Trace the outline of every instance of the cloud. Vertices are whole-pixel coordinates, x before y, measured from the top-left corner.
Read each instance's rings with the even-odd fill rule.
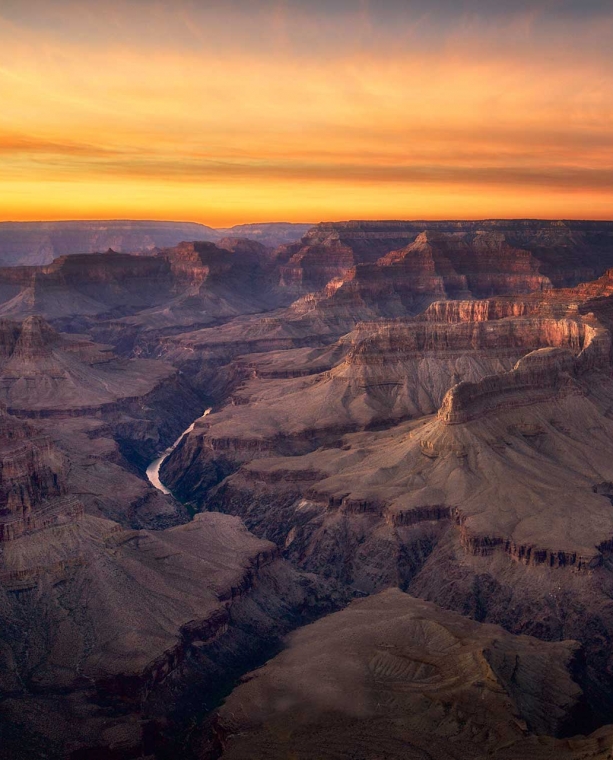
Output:
[[[61,156],[67,159],[74,157],[87,157],[87,158],[116,156],[128,153],[126,150],[120,150],[94,144],[70,141],[57,141],[20,134],[0,134],[0,155],[10,156],[25,155]],[[135,150],[131,149],[129,155],[133,155]]]
[[[329,209],[328,218],[346,214],[348,199],[360,197],[362,216],[371,192],[372,213],[382,214],[377,194],[432,197],[440,217],[442,198],[474,197],[476,215],[495,198],[518,210],[534,204],[535,193],[556,199],[553,209],[564,194],[576,200],[581,193],[613,203],[613,23],[611,2],[452,0],[273,0],[254,3],[238,0],[129,0],[92,3],[87,0],[3,0],[0,9],[0,83],[4,92],[0,120],[0,199],[38,197],[43,204],[48,193],[70,205],[85,186],[91,209],[108,207],[107,188],[138,187],[141,206],[171,199],[175,209],[201,195],[209,202],[223,191],[227,203],[248,217],[259,193],[273,213],[286,207],[288,185]]]

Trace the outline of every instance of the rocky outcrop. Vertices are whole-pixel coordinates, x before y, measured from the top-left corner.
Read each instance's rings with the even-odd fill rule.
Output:
[[[541,349],[540,357],[547,357],[550,363],[568,354],[569,368],[575,360],[584,370],[607,366],[610,347],[608,332],[594,320],[527,317],[486,320],[477,305],[464,316],[476,316],[476,321],[432,322],[424,319],[365,323],[329,348],[307,351],[302,349],[243,358],[237,367],[236,386],[226,406],[209,416],[164,464],[163,475],[182,498],[193,502],[203,498],[205,491],[246,461],[282,454],[298,456],[323,445],[330,446],[346,433],[386,426],[435,412],[442,404],[441,419],[446,413],[449,398],[462,398],[482,387],[483,405],[490,396],[502,404],[502,382],[508,382],[507,397],[522,405],[531,403],[526,390],[533,387],[535,401],[559,392],[561,382],[556,369],[539,368],[536,355],[519,362],[531,371],[508,374],[518,360],[528,352]],[[456,418],[456,410],[444,418]]]
[[[112,518],[132,527],[166,527],[186,519],[183,509],[173,501],[162,497],[141,478],[149,462],[188,425],[204,404],[174,368],[157,361],[120,359],[106,346],[95,344],[81,336],[60,334],[39,317],[29,317],[21,323],[0,319],[0,402],[6,404],[10,413],[36,422],[30,433],[32,441],[52,441],[60,447],[67,462],[64,475],[68,482],[55,496],[79,493],[79,510]],[[23,456],[23,478],[29,478],[38,471],[36,461],[40,447],[37,442],[33,454],[28,447],[15,446],[14,459]],[[55,519],[57,511],[49,496],[40,495],[45,504],[45,521]],[[43,512],[37,517],[24,514],[27,524],[40,524]],[[39,472],[35,482],[47,482]],[[10,529],[13,534],[20,529],[15,522]],[[72,514],[75,510],[66,504],[65,509]],[[116,499],[119,488],[124,498]]]
[[[277,253],[277,260],[287,257],[287,261],[279,266],[281,287],[291,288],[299,292],[306,290],[318,290],[326,286],[328,282],[347,273],[354,267],[356,262],[352,249],[341,242],[338,236],[332,235],[319,244],[312,244],[308,234],[304,245],[297,244]],[[294,254],[292,250],[296,248],[298,249]]]
[[[116,320],[116,330],[166,329],[182,325],[205,324],[244,313],[257,312],[276,304],[269,250],[257,242],[237,239],[224,239],[223,248],[207,242],[182,243],[174,248],[155,249],[148,255],[136,256],[109,251],[104,254],[62,256],[47,266],[0,268],[0,315],[18,318],[39,314],[77,330],[96,324],[102,318]],[[105,328],[111,334],[111,324]]]
[[[584,337],[582,350],[575,356],[572,352],[559,348],[542,349],[530,353],[521,359],[511,372],[484,378],[476,383],[461,383],[450,389],[442,403],[437,417],[446,424],[458,424],[496,412],[528,405],[560,396],[564,393],[583,393],[574,378],[588,370],[608,368],[610,362],[611,340],[609,331],[597,325],[583,325]]]
[[[440,696],[433,714],[411,701],[413,676],[376,693],[393,719],[366,711],[356,723],[334,712],[333,726],[347,725],[362,738],[382,719],[385,730],[373,729],[378,748],[402,725],[402,748],[426,749],[408,715],[427,727],[428,741],[444,754],[451,731],[464,753],[485,747],[491,756],[526,758],[533,747],[599,753],[599,734],[567,746],[529,733],[589,732],[613,708],[610,652],[613,526],[611,327],[610,225],[520,222],[414,224],[381,222],[321,225],[300,243],[271,252],[252,242],[187,243],[138,257],[134,278],[116,254],[74,258],[34,277],[49,308],[57,308],[54,327],[39,318],[0,322],[0,385],[12,410],[36,421],[30,444],[13,462],[16,487],[8,491],[0,579],[2,709],[15,736],[22,715],[58,754],[65,734],[77,760],[90,753],[153,754],[167,741],[166,756],[186,756],[175,740],[179,724],[193,737],[195,717],[236,674],[252,669],[289,628],[329,605],[335,584],[358,596],[397,586],[475,618],[550,640],[577,639],[583,646],[552,645],[584,691],[576,700],[566,688],[546,692],[548,674],[569,685],[541,644],[480,637],[482,628],[464,619],[462,636],[442,611],[420,608],[420,620],[436,619],[434,642],[442,628],[464,643],[446,650],[444,701],[429,671],[417,684]],[[214,411],[196,424],[161,467],[161,479],[175,495],[206,513],[189,523],[186,508],[151,488],[142,477],[146,465],[211,404]],[[127,353],[162,356],[173,362],[120,358],[107,347],[55,329],[94,331]],[[249,749],[276,750],[275,737],[250,723],[228,727],[250,732]],[[16,309],[15,291],[23,272],[7,276],[4,303]],[[78,312],[88,300],[71,305],[65,294],[99,301],[87,317]],[[398,664],[386,662],[368,682],[386,682]],[[391,631],[415,617],[393,605]],[[46,503],[62,504],[62,520],[46,521]],[[420,667],[440,657],[425,645],[418,651]],[[353,620],[344,637],[357,642],[361,627]],[[538,671],[541,699],[527,675]],[[420,641],[412,622],[402,638]],[[525,668],[522,661],[532,646],[539,651]],[[208,395],[193,395],[186,376]],[[593,283],[576,284],[593,273],[603,275]],[[225,743],[227,725],[214,724]],[[62,453],[56,470],[51,449]],[[320,745],[305,743],[316,756]]]
[[[50,320],[84,315],[93,316],[115,312],[126,313],[160,303],[169,297],[172,281],[169,263],[164,258],[149,256],[139,257],[109,251],[104,254],[62,256],[47,266],[35,267],[13,267],[0,269],[0,315],[18,318],[39,314]]]
[[[177,371],[164,363],[147,360],[125,360],[114,355],[109,347],[93,343],[82,337],[60,334],[39,316],[32,316],[19,323],[0,319],[0,401],[4,402],[12,413],[33,417],[91,415],[104,410],[108,412],[126,408],[137,399],[140,403],[158,388],[175,380]]]

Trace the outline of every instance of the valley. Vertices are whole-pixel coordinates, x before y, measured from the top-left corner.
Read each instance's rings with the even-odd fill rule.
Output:
[[[613,744],[613,222],[493,221],[477,222],[337,222],[300,229],[256,227],[216,232],[178,225],[150,245],[151,230],[132,223],[122,243],[86,229],[92,247],[38,261],[23,252],[36,250],[24,237],[13,264],[0,267],[0,756],[8,758],[247,760],[262,758],[462,758],[606,760]]]

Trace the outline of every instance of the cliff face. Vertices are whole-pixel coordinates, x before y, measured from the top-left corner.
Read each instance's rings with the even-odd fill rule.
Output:
[[[583,644],[588,672],[590,711],[606,722],[610,691],[610,649],[602,644],[613,634],[613,614],[609,598],[611,583],[610,555],[613,532],[610,501],[613,491],[611,407],[613,392],[608,370],[596,368],[582,372],[580,358],[550,348],[527,357],[507,375],[477,381],[467,394],[451,391],[439,416],[391,425],[385,430],[338,435],[337,441],[304,455],[279,456],[272,452],[252,458],[203,497],[206,507],[240,515],[255,532],[273,538],[289,560],[309,571],[333,576],[364,594],[399,584],[413,593],[481,620],[500,623],[515,633],[529,633],[548,640],[575,638]],[[521,393],[515,384],[513,375],[521,380]],[[450,409],[464,415],[449,418]]]
[[[104,254],[77,254],[58,258],[51,265],[40,267],[6,267],[0,269],[0,315],[18,318],[39,314],[49,319],[79,322],[77,318],[99,319],[104,316],[122,319],[127,315],[138,314],[143,316],[123,323],[123,329],[200,323],[265,309],[274,294],[269,293],[269,249],[253,241],[225,238],[222,249],[211,243],[183,243],[173,248],[156,249],[151,255],[136,256],[109,251]]]
[[[107,254],[75,255],[61,257],[45,267],[14,267],[0,269],[0,314],[18,318],[39,314],[51,319],[80,315],[97,315],[116,310],[127,311],[152,305],[167,298],[172,284],[169,264],[165,259],[147,256],[139,257],[109,251]]]
[[[535,224],[529,235],[526,230],[490,225],[458,225],[458,229],[430,226],[415,235],[415,228],[409,225],[406,232],[410,242],[373,260],[373,251],[382,252],[386,241],[390,244],[397,243],[398,228],[392,228],[387,236],[380,231],[362,230],[356,242],[352,236],[353,228],[338,225],[333,233],[325,226],[318,234],[311,232],[289,260],[292,266],[291,282],[296,286],[304,281],[306,289],[323,288],[314,296],[307,296],[290,310],[295,314],[300,307],[303,321],[310,323],[312,329],[321,321],[339,332],[348,331],[360,320],[368,320],[378,317],[397,317],[420,313],[435,300],[481,298],[537,293],[595,278],[613,264],[613,234],[605,225],[599,236],[585,230],[563,227],[547,229]],[[367,249],[370,256],[363,253],[364,236],[370,241],[370,234],[376,238]],[[286,284],[286,270],[282,269],[282,285]]]
[[[59,334],[41,317],[30,317],[21,322],[0,320],[0,376],[2,380],[0,398],[12,412],[28,416],[65,416],[91,414],[102,409],[120,408],[123,402],[127,406],[132,399],[148,397],[159,385],[170,382],[177,373],[173,368],[160,362],[121,359],[111,352],[110,347],[96,344],[82,338]]]
[[[370,321],[332,344],[245,355],[235,362],[235,383],[226,404],[205,419],[166,463],[164,476],[178,494],[202,507],[240,515],[251,529],[274,540],[287,558],[306,571],[328,575],[364,594],[396,585],[470,615],[545,638],[578,638],[586,649],[589,710],[606,721],[602,708],[611,694],[610,657],[590,631],[598,628],[606,640],[613,634],[613,617],[608,599],[612,529],[610,506],[613,482],[610,411],[612,404],[609,274],[590,284],[475,300],[435,301],[414,318]],[[525,256],[521,267],[531,276],[531,259]]]
[[[299,609],[315,613],[329,602],[324,591],[276,558],[273,545],[249,535],[237,519],[219,515],[202,515],[188,525],[160,532],[124,531],[117,524],[85,515],[75,522],[49,526],[4,543],[0,571],[3,597],[3,624],[0,634],[0,712],[3,728],[3,752],[17,758],[28,757],[40,741],[48,757],[80,756],[101,751],[135,757],[154,750],[156,732],[166,730],[168,719],[182,694],[197,690],[201,699],[212,699],[226,677],[215,662],[229,669],[252,662],[297,620]],[[246,621],[255,618],[259,627],[255,634]]]
[[[476,546],[469,537],[487,523],[485,546],[506,548],[512,555],[523,540],[515,522],[520,514],[536,513],[537,480],[544,491],[538,509],[544,514],[553,507],[547,488],[561,489],[568,504],[565,521],[571,520],[575,501],[573,483],[582,482],[580,460],[596,430],[608,431],[607,404],[613,390],[609,379],[610,333],[594,320],[504,319],[488,323],[424,323],[363,328],[366,337],[349,346],[342,361],[333,369],[317,375],[250,382],[254,395],[248,396],[249,384],[242,391],[239,405],[209,416],[168,462],[165,476],[188,497],[206,496],[206,490],[242,463],[249,462],[221,486],[229,509],[236,509],[243,497],[232,497],[234,487],[242,494],[254,482],[265,492],[283,494],[281,499],[301,497],[335,509],[370,513],[395,525],[409,524],[412,509],[426,521],[429,509],[460,524],[467,547]],[[595,523],[573,534],[569,522],[561,522],[557,539],[548,525],[542,536],[534,519],[531,529],[531,544],[546,551],[539,561],[568,563],[583,567],[601,559],[613,528],[608,522],[597,532]],[[608,510],[607,499],[590,495],[588,482],[575,498],[593,502],[599,515]],[[510,358],[515,350],[523,357],[507,370],[488,374],[486,367]],[[543,458],[536,477],[531,463],[529,475],[520,475],[522,456]],[[458,381],[456,366],[483,372],[479,379]],[[610,482],[605,453],[602,460],[594,481]],[[366,430],[382,426],[381,449],[374,445],[378,435],[366,432],[349,436],[350,430]],[[428,423],[418,419],[440,407],[436,419]],[[494,526],[508,508],[502,533]],[[549,346],[522,354],[541,340]],[[312,562],[317,554],[312,545],[305,557]],[[583,427],[586,420],[594,421],[589,435]],[[454,350],[462,357],[463,366],[454,362]],[[418,421],[398,426],[399,421],[408,417]],[[564,435],[571,435],[573,446],[564,445]],[[470,350],[476,352],[472,365],[467,364]],[[427,398],[438,388],[438,399]],[[563,517],[557,500],[557,520]]]
[[[69,456],[63,477],[69,481],[68,490],[78,492],[87,511],[112,517],[127,525],[161,527],[183,519],[183,510],[175,503],[164,499],[138,476],[138,468],[144,469],[151,459],[173,441],[203,407],[203,403],[174,368],[161,362],[141,359],[123,359],[112,353],[109,347],[93,343],[82,336],[61,335],[40,317],[29,317],[21,323],[0,319],[0,403],[4,403],[11,414],[37,421],[37,432],[31,440],[53,440]],[[24,479],[37,473],[34,483],[42,485],[52,476],[39,470],[41,452],[47,452],[46,444],[31,449],[21,444],[15,448],[14,461],[20,461]],[[25,497],[29,487],[19,485],[12,488]],[[66,495],[66,488],[58,486],[57,496]],[[41,492],[40,498],[49,502],[50,497]],[[116,499],[119,488],[124,499]]]
[[[609,223],[568,222],[524,221],[445,222],[363,222],[329,223],[316,226],[298,243],[278,251],[278,259],[284,265],[282,280],[285,285],[307,284],[324,286],[323,280],[345,275],[355,265],[396,266],[399,271],[419,273],[423,279],[422,289],[441,287],[444,277],[451,292],[469,290],[478,297],[504,292],[527,292],[544,288],[570,286],[599,276],[613,264],[613,225]],[[364,279],[374,276],[385,278],[380,269],[366,266]]]
[[[0,716],[3,757],[27,758],[43,746],[46,757],[82,756],[100,751],[136,758],[156,745],[155,733],[167,731],[169,715],[183,698],[213,699],[225,682],[226,670],[251,665],[303,616],[315,615],[335,604],[330,586],[300,574],[279,558],[275,546],[248,533],[239,519],[221,515],[201,515],[191,522],[161,531],[132,530],[92,514],[91,502],[79,499],[104,485],[105,472],[99,436],[86,455],[78,450],[87,439],[80,428],[56,422],[49,430],[23,422],[0,410],[0,589],[2,624],[0,628]],[[126,508],[134,487],[128,474],[117,468],[108,485],[115,502]],[[86,432],[97,432],[91,422]]]
[[[525,222],[445,223],[345,223],[317,225],[298,243],[275,251],[271,276],[278,276],[279,290],[296,299],[288,308],[259,319],[241,320],[210,331],[195,332],[162,339],[161,350],[179,364],[189,362],[192,367],[201,355],[202,384],[215,382],[205,367],[240,354],[327,344],[352,330],[361,322],[420,315],[428,321],[428,306],[450,300],[463,301],[462,309],[485,308],[487,319],[528,314],[563,316],[570,301],[585,302],[590,294],[575,287],[579,282],[601,276],[613,263],[613,227],[605,223],[549,223]],[[438,309],[447,309],[447,320],[456,306],[449,304]],[[488,304],[469,305],[475,300],[488,299]],[[603,283],[591,289],[603,293]],[[573,290],[561,291],[559,286],[573,286]]]
[[[76,517],[83,512],[83,507],[73,498],[67,498],[66,476],[68,463],[49,438],[36,429],[20,422],[6,412],[3,406],[0,410],[0,542],[13,541],[23,534]]]

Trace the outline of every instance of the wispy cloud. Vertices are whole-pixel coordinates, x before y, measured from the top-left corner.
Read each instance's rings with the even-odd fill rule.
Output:
[[[107,0],[102,6],[86,0],[4,0],[0,6],[0,157],[0,206],[14,217],[17,197],[24,216],[65,203],[63,217],[87,204],[88,215],[106,212],[109,192],[132,209],[155,208],[158,216],[171,215],[184,203],[199,210],[201,219],[215,222],[203,204],[214,202],[214,212],[225,222],[250,218],[255,207],[271,216],[313,217],[313,209],[326,208],[326,217],[346,216],[349,202],[366,215],[380,214],[383,193],[391,216],[398,216],[408,201],[431,204],[432,215],[455,215],[459,195],[474,204],[474,215],[488,215],[494,206],[530,212],[537,197],[549,216],[567,214],[583,192],[598,215],[613,215],[613,8],[608,1],[545,0],[506,2],[491,0],[336,0],[292,0],[203,2],[199,0]]]

